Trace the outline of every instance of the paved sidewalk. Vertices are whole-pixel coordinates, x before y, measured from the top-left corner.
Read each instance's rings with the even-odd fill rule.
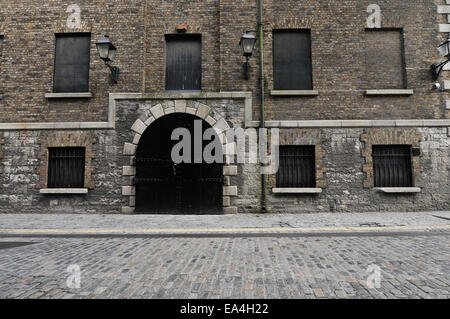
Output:
[[[245,214],[220,216],[216,215],[90,215],[68,214],[0,214],[0,234],[21,234],[25,233],[40,234],[76,233],[81,234],[137,234],[172,233],[196,233],[273,232],[320,232],[371,231],[413,231],[450,230],[450,211],[438,211],[440,212],[374,213],[332,213],[298,214]]]

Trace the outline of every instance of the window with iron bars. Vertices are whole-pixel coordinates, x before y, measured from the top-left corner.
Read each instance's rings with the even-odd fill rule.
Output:
[[[49,149],[48,176],[48,188],[84,188],[85,163],[85,147],[54,147]]]
[[[373,145],[373,152],[374,180],[374,187],[413,187],[413,180],[411,160],[411,145]]]
[[[280,153],[279,169],[276,176],[276,182],[277,188],[316,188],[315,155],[315,146],[307,146],[280,146]]]

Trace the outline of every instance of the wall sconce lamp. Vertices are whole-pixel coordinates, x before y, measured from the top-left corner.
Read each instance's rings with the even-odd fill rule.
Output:
[[[246,58],[246,62],[244,64],[244,76],[247,81],[249,78],[249,58],[252,56],[254,48],[256,41],[256,37],[249,32],[253,32],[251,31],[246,31],[244,35],[242,36],[239,44],[242,50],[243,56],[247,57]]]
[[[114,46],[107,35],[105,35],[104,38],[100,39],[96,44],[97,48],[100,58],[104,61],[106,66],[110,69],[111,73],[111,78],[113,82],[113,83],[117,84],[118,83],[120,71],[118,67],[112,66],[110,64],[115,56],[117,51],[116,47]]]
[[[438,80],[439,77],[442,71],[444,66],[450,61],[450,34],[448,38],[448,39],[437,48],[439,52],[443,57],[447,58],[447,60],[443,62],[433,64],[431,67],[431,71],[432,75],[434,81]]]

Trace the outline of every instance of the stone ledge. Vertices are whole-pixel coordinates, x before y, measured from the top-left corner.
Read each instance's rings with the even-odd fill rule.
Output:
[[[417,187],[378,187],[373,189],[378,192],[389,193],[405,193],[403,194],[412,193],[419,193],[421,192],[421,188]]]
[[[272,188],[272,193],[277,194],[318,194],[322,193],[322,188]]]
[[[273,96],[317,96],[319,95],[319,91],[317,90],[273,90],[269,93]]]
[[[110,93],[110,97],[115,100],[140,99],[140,100],[151,99],[157,100],[172,99],[222,99],[227,98],[252,99],[252,92],[248,91],[229,91],[227,92],[172,92],[150,93]]]
[[[388,95],[413,95],[414,93],[415,92],[411,89],[376,89],[372,90],[367,90],[365,91],[365,95],[369,96]]]
[[[88,194],[88,189],[86,188],[49,188],[45,189],[40,189],[40,194]]]
[[[90,92],[83,92],[77,93],[79,92],[75,92],[71,93],[45,93],[45,98],[48,99],[56,99],[75,98],[92,98],[92,93]]]
[[[267,128],[336,128],[357,127],[361,128],[370,127],[445,127],[450,126],[450,119],[423,119],[421,120],[308,120],[293,121],[279,120],[280,121],[270,120],[265,122]],[[247,127],[252,127],[259,128],[259,121],[251,121]]]
[[[450,32],[450,24],[439,24],[439,32],[442,33],[446,33]]]
[[[450,14],[450,5],[438,5],[437,8],[437,12],[440,14]]]

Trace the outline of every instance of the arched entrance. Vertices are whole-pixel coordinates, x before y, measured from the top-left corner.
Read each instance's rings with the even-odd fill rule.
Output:
[[[210,214],[223,212],[223,165],[219,163],[208,164],[203,160],[195,164],[194,155],[194,146],[197,142],[202,149],[212,141],[203,141],[202,137],[205,130],[211,127],[206,121],[196,116],[185,113],[174,113],[163,116],[151,124],[142,135],[136,150],[136,175],[135,179],[136,195],[136,213],[165,214]],[[190,132],[192,149],[190,163],[174,164],[171,155],[173,147],[180,142],[171,140],[172,132],[177,128],[185,128]],[[201,126],[201,137],[196,136],[195,128]]]

